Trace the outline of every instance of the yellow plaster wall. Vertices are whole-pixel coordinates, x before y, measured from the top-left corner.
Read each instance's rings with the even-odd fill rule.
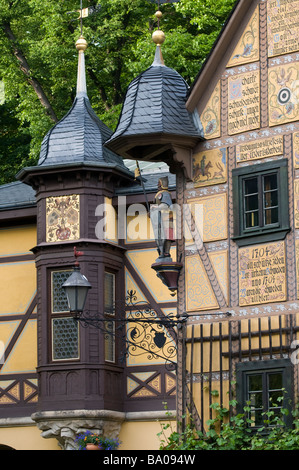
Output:
[[[0,308],[0,315],[5,315],[19,313],[25,313],[27,308],[33,297],[36,291],[36,270],[34,261],[23,261],[25,262],[5,263],[0,265],[0,295],[1,299]]]
[[[32,254],[29,250],[36,245],[36,226],[25,226],[23,227],[16,227],[10,228],[0,229],[0,257],[7,256],[25,254]]]
[[[161,425],[170,424],[169,428],[165,432],[168,437],[172,432],[176,431],[176,425],[175,421],[170,419],[166,421],[161,420],[149,421],[127,421],[122,424],[119,439],[120,437],[121,445],[120,450],[159,450],[161,441],[157,434],[161,432],[163,426]]]
[[[9,446],[16,450],[61,450],[56,439],[46,439],[41,436],[41,431],[37,427],[33,425],[34,426],[12,427],[0,428],[0,445],[4,445]]]
[[[151,249],[144,249],[128,251],[126,255],[129,261],[132,265],[136,271],[138,275],[147,287],[157,302],[173,302],[175,298],[171,294],[169,290],[161,281],[157,276],[154,270],[149,268],[145,269],[145,267],[151,266],[155,262],[158,257],[158,253],[156,249],[149,248]],[[172,258],[175,262],[176,256],[176,252],[175,248],[171,248],[171,254]]]

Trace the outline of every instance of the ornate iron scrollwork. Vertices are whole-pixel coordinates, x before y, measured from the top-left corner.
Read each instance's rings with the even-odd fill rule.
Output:
[[[130,290],[127,294],[125,301],[115,307],[113,311],[106,314],[100,313],[91,314],[88,312],[84,312],[74,318],[86,327],[90,326],[101,330],[107,335],[111,335],[122,338],[125,346],[124,357],[133,356],[140,356],[145,353],[148,361],[155,360],[163,360],[168,369],[173,370],[176,368],[177,345],[177,330],[186,321],[187,317],[180,317],[172,313],[166,315],[157,313],[150,305],[143,302],[137,302],[136,291]],[[107,323],[115,323],[115,328],[107,327]]]

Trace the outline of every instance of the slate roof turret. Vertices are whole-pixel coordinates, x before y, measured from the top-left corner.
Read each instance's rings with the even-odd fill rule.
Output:
[[[131,82],[127,90],[122,112],[116,130],[112,136],[107,142],[107,147],[120,136],[134,136],[137,134],[153,134],[158,133],[184,135],[189,135],[193,137],[197,137],[201,136],[199,128],[196,125],[192,116],[187,110],[185,106],[186,96],[189,88],[186,82],[177,71],[164,65],[161,55],[160,47],[157,45],[156,50],[155,59],[152,65]]]
[[[186,109],[186,98],[189,88],[186,82],[178,72],[171,68],[165,66],[161,51],[161,45],[164,41],[165,35],[160,29],[153,33],[152,39],[156,44],[155,58],[151,66],[143,72],[130,83],[127,90],[122,110],[116,130],[104,146],[126,158],[135,158],[149,160],[164,161],[169,158],[169,152],[165,151],[167,145],[176,143],[186,147],[191,147],[198,141],[203,139],[203,130],[197,112],[191,113]]]
[[[85,72],[85,63],[84,52],[87,46],[85,39],[81,36],[77,42],[76,47],[79,53],[78,66],[77,90],[76,97],[70,110],[47,134],[44,138],[42,144],[38,164],[39,167],[57,166],[71,164],[93,164],[103,166],[118,166],[127,171],[122,159],[107,148],[104,147],[104,142],[108,140],[113,133],[97,116],[92,108],[87,94]]]

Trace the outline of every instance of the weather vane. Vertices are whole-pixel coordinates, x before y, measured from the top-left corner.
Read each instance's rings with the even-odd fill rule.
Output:
[[[101,6],[99,3],[98,5],[89,7],[83,8],[83,0],[80,0],[80,9],[75,11],[79,13],[79,16],[71,21],[76,21],[78,18],[80,21],[80,25],[81,37],[83,34],[83,18],[85,18],[99,12],[100,8],[101,10]],[[72,12],[68,12],[68,14],[72,14],[76,12],[73,11]]]

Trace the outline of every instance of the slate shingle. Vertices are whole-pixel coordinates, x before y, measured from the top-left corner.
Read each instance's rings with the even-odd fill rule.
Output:
[[[58,166],[62,164],[83,163],[91,163],[103,165],[118,165],[124,169],[126,169],[122,159],[111,151],[103,146],[105,142],[111,136],[112,132],[95,114],[86,95],[81,95],[76,97],[72,107],[65,117],[60,120],[47,134],[42,143],[38,166]]]
[[[174,70],[164,65],[152,63],[154,64],[134,79],[128,87],[121,115],[118,124],[117,129],[107,142],[107,146],[108,144],[121,136],[126,137],[144,134],[162,133],[173,135],[180,135],[196,137],[202,137],[202,132],[195,124],[192,116],[187,110],[185,106],[185,101],[188,90],[188,85],[180,75]]]

